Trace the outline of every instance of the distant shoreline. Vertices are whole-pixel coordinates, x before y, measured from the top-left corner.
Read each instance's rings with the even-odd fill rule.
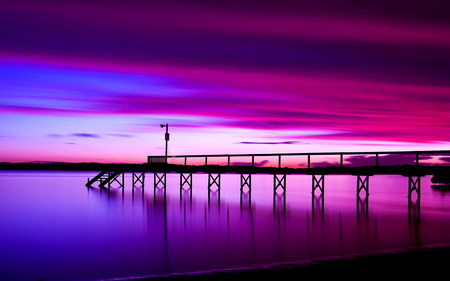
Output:
[[[33,162],[21,163],[0,162],[0,170],[31,170],[54,171],[110,171],[133,172],[173,172],[194,173],[198,172],[213,173],[271,174],[344,174],[363,175],[386,174],[409,175],[448,175],[450,171],[450,166],[427,166],[405,165],[383,166],[371,166],[351,167],[345,166],[341,167],[337,166],[305,168],[294,168],[284,167],[280,168],[270,167],[232,166],[209,165],[205,166],[190,166],[159,163],[123,164],[87,162],[75,163],[60,162],[50,163],[37,163]]]
[[[92,162],[90,163],[69,163],[65,162],[43,163],[36,163],[32,162],[22,163],[16,163],[2,162],[0,165],[0,170],[46,170],[53,171],[51,170],[68,171],[95,171],[123,169],[130,170],[137,169],[141,169],[145,164],[123,164],[101,163]]]

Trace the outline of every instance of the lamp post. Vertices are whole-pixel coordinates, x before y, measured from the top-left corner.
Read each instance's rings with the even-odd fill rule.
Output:
[[[169,131],[168,133],[169,125],[167,124],[160,124],[161,128],[166,128],[165,139],[165,162],[167,163],[168,146],[169,136]]]

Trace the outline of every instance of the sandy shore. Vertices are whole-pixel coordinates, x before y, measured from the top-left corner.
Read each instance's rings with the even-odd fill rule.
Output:
[[[358,254],[296,262],[275,264],[254,267],[191,273],[185,274],[175,274],[160,276],[151,276],[135,278],[119,279],[113,280],[159,280],[166,279],[189,280],[229,280],[233,278],[253,279],[266,278],[281,280],[300,280],[306,278],[345,278],[345,280],[356,280],[378,278],[386,278],[390,280],[395,278],[415,278],[411,280],[424,277],[429,278],[448,279],[447,275],[450,268],[450,245],[437,245],[424,248],[414,248],[402,249],[373,253]]]

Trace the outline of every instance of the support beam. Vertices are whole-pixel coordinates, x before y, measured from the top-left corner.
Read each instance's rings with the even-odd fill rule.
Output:
[[[286,190],[286,174],[280,175],[274,174],[274,193],[276,193],[278,188],[282,188],[284,193]]]
[[[106,172],[104,175],[107,177],[102,177],[99,179],[101,183],[100,182],[99,187],[103,188],[107,184],[109,188],[113,182],[117,182],[120,186],[122,189],[124,186],[124,173],[122,172]],[[121,181],[118,179],[121,175],[122,177]]]
[[[161,183],[163,189],[164,188],[166,187],[166,173],[162,173],[160,176],[158,173],[154,173],[154,188],[158,188]]]
[[[359,196],[362,189],[366,191],[366,196],[369,195],[369,177],[373,175],[357,175],[357,196]]]
[[[132,172],[132,177],[133,189],[139,182],[140,184],[140,186],[144,187],[145,176],[145,172],[139,173]]]
[[[220,190],[220,185],[221,175],[220,173],[215,176],[213,174],[209,173],[208,176],[208,190],[212,190],[210,189],[215,185],[216,185],[218,190]]]
[[[324,181],[325,175],[314,175],[313,173],[312,178],[312,193],[314,194],[316,189],[319,189],[323,195],[324,193]]]
[[[188,173],[184,174],[185,173],[180,173],[180,188],[183,189],[184,185],[187,185],[189,190],[190,189],[192,188],[192,173]]]
[[[251,192],[251,174],[246,175],[244,174],[240,174],[240,181],[241,185],[240,189],[242,193],[243,190],[246,185]]]
[[[125,183],[124,177],[125,173],[123,172],[120,173],[120,174],[115,177],[114,176],[113,183],[114,181],[117,182],[120,186],[122,188],[124,188],[124,181]],[[121,181],[118,180],[119,176],[121,176]]]
[[[421,176],[410,176],[412,175],[408,176],[409,180],[408,181],[408,198],[411,198],[413,191],[416,191],[417,196],[420,197],[420,195],[421,179],[420,181]]]

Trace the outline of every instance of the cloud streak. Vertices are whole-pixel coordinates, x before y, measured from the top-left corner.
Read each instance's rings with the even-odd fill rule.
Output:
[[[253,166],[258,167],[263,167],[270,162],[267,160],[263,160],[259,162],[255,162],[254,161]],[[238,166],[252,166],[252,162],[232,162],[231,165]]]
[[[274,145],[287,144],[289,145],[294,144],[298,144],[302,142],[296,141],[282,141],[280,142],[240,142],[240,144],[249,144],[253,145],[257,144],[270,145]]]
[[[69,137],[84,138],[101,138],[101,136],[97,134],[85,133],[73,133],[71,134],[66,135],[56,134],[49,134],[48,137],[55,138],[65,138]]]
[[[86,98],[82,95],[73,103],[73,88],[60,85],[51,90],[56,93],[38,97],[38,101],[28,94],[23,94],[24,103],[19,99],[10,99],[0,104],[2,111],[22,114],[63,115],[174,115],[204,118],[197,126],[225,127],[258,130],[307,130],[336,132],[331,134],[323,134],[311,137],[322,139],[377,140],[431,142],[450,140],[450,129],[447,122],[450,86],[371,82],[354,79],[286,75],[249,72],[237,73],[221,70],[210,73],[207,69],[191,69],[175,67],[169,71],[165,69],[158,75],[172,75],[166,79],[177,83],[180,88],[173,87],[169,92],[177,92],[177,98],[168,98],[153,94],[154,86],[145,84],[137,85],[143,89],[147,87],[149,94],[124,93],[116,90],[97,92],[95,98]],[[134,84],[128,81],[125,73],[123,88],[132,88]],[[302,139],[306,136],[298,134],[289,137]],[[196,77],[208,77],[199,82]],[[99,87],[94,82],[92,91]],[[195,84],[186,82],[197,79]],[[108,71],[104,71],[104,75],[108,76]],[[99,74],[92,74],[94,78]]]

